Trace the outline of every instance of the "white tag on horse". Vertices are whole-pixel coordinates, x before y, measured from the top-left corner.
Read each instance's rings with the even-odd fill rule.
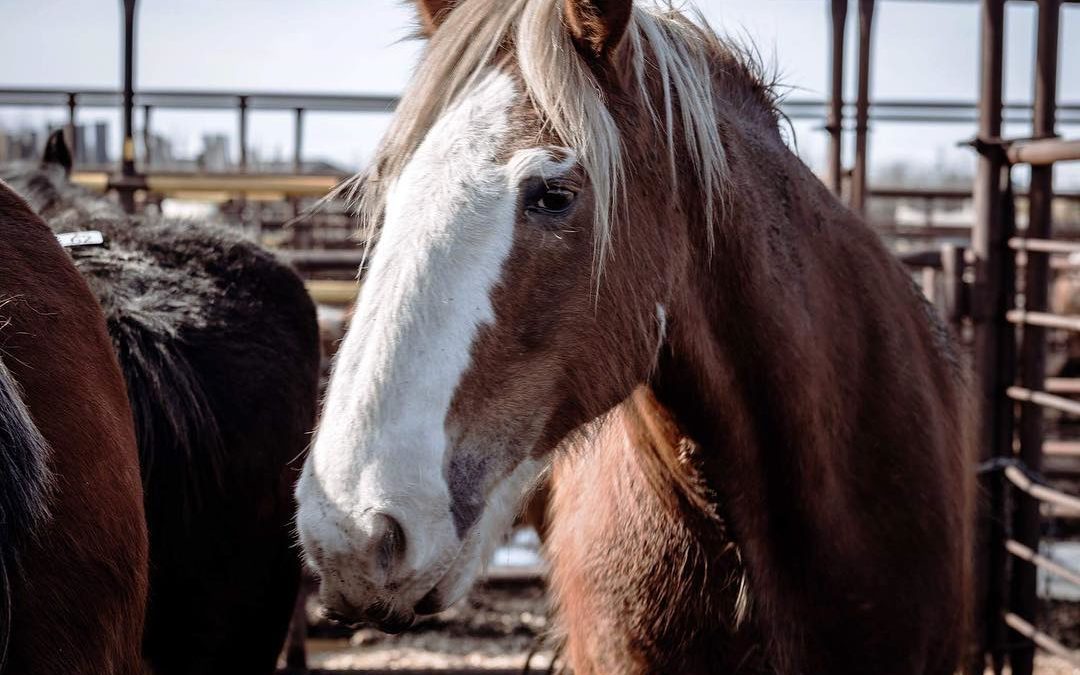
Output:
[[[104,238],[102,232],[95,230],[89,230],[87,231],[62,233],[55,235],[62,247],[68,248],[72,247],[104,245]]]

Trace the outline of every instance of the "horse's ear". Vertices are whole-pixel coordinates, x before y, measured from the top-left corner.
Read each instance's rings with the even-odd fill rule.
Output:
[[[56,129],[49,137],[46,144],[42,160],[42,165],[57,164],[63,167],[68,174],[72,170],[73,160],[70,150],[64,138],[64,133],[62,129]]]
[[[423,34],[427,37],[431,37],[455,5],[458,0],[416,0],[416,3]]]
[[[632,0],[563,0],[565,8],[564,14],[569,28],[579,49],[601,60],[607,60],[619,45],[624,35],[632,13]]]

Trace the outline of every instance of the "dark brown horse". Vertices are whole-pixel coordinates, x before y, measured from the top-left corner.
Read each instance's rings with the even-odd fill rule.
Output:
[[[0,182],[0,491],[0,673],[46,675],[136,675],[142,672],[140,651],[147,587],[147,544],[137,452],[131,414],[120,369],[112,350],[99,304],[50,230],[17,195]]]
[[[106,322],[127,383],[139,447],[150,543],[150,593],[144,647],[146,661],[158,675],[274,672],[298,588],[301,561],[294,539],[292,489],[314,420],[318,381],[319,346],[314,307],[298,275],[268,252],[234,231],[205,223],[148,216],[130,217],[108,200],[69,182],[70,156],[59,132],[50,138],[43,164],[0,171],[57,233],[100,230],[105,245],[71,248],[75,263],[105,310]]]
[[[551,535],[555,588],[575,673],[730,672],[938,675],[952,672],[961,655],[967,610],[970,473],[963,378],[946,333],[904,269],[863,222],[839,203],[783,142],[775,98],[750,58],[702,24],[674,11],[633,6],[630,0],[433,0],[417,3],[431,42],[362,189],[361,213],[379,233],[353,322],[336,361],[321,427],[298,487],[300,536],[322,582],[322,600],[341,617],[396,630],[461,598],[503,533],[522,494],[555,457],[561,457]]]

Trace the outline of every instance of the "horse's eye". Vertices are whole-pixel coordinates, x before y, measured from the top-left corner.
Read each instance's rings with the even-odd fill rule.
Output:
[[[553,214],[559,214],[567,211],[572,204],[576,195],[572,191],[558,187],[553,187],[546,190],[531,206],[536,210]]]

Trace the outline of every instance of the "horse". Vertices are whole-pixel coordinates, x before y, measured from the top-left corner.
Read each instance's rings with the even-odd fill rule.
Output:
[[[318,384],[319,348],[314,306],[297,274],[259,246],[225,227],[160,217],[129,217],[111,201],[69,182],[70,154],[59,132],[49,139],[41,165],[8,169],[8,179],[57,233],[99,230],[105,245],[71,248],[75,263],[104,307],[110,336],[124,373],[135,419],[150,541],[150,594],[143,650],[148,664],[159,675],[198,673],[273,673],[286,635],[299,583],[301,562],[293,534],[293,485],[313,426]]]
[[[972,471],[967,380],[946,329],[905,270],[868,226],[835,197],[785,144],[775,91],[750,49],[716,34],[701,17],[623,0],[420,0],[416,5],[427,47],[372,164],[357,181],[359,215],[371,248],[353,322],[337,355],[319,427],[297,487],[299,535],[331,616],[396,632],[462,597],[502,536],[521,497],[556,463],[555,493],[548,533],[552,591],[575,673],[716,672],[728,665],[762,673],[950,674],[964,657],[969,596]]]
[[[139,675],[142,671],[140,648],[147,587],[147,539],[134,429],[121,372],[109,342],[101,307],[50,230],[15,193],[0,181],[0,673]]]

